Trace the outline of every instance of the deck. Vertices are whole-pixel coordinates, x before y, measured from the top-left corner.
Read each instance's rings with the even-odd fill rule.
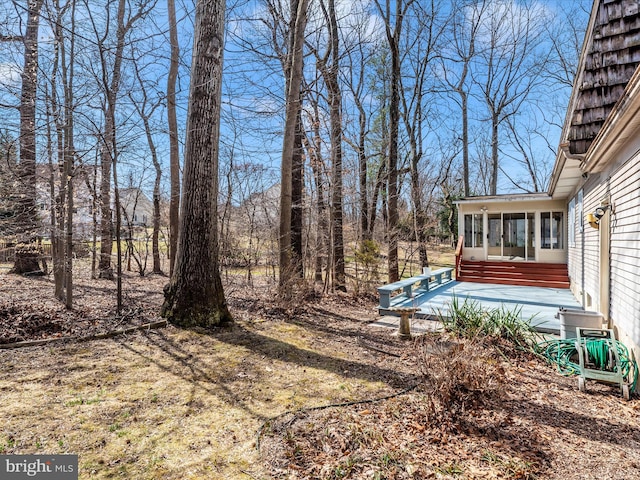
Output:
[[[414,331],[433,330],[433,320],[437,319],[439,312],[446,316],[454,294],[461,303],[466,298],[479,302],[486,309],[498,308],[502,305],[510,309],[521,308],[522,318],[526,320],[532,319],[531,323],[537,330],[547,333],[560,333],[560,322],[555,317],[560,307],[578,309],[582,308],[569,289],[534,287],[451,281],[431,291],[417,291],[414,298],[407,298],[403,295],[392,298],[391,307],[412,306],[421,308],[414,317]],[[384,316],[374,324],[381,326],[398,326],[398,319],[389,315],[387,311],[381,309],[380,313]]]

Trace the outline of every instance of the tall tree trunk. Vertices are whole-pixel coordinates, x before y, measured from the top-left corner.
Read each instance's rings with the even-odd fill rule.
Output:
[[[192,62],[184,172],[182,205],[176,261],[170,283],[165,288],[165,300],[161,314],[174,324],[186,327],[213,327],[232,320],[227,307],[219,271],[219,255],[217,215],[218,193],[218,168],[223,56],[225,2],[220,0],[200,0],[196,5],[196,16],[194,34],[194,52]]]
[[[470,184],[469,149],[468,117],[468,102],[467,93],[461,89],[458,92],[461,98],[462,131],[462,146],[463,168],[464,197],[467,197],[471,195]]]
[[[54,284],[54,296],[60,300],[64,300],[64,281],[63,272],[64,272],[61,235],[61,230],[58,223],[62,212],[61,199],[62,190],[56,196],[56,172],[61,161],[62,149],[62,131],[59,119],[59,109],[57,95],[54,88],[52,88],[51,95],[47,95],[47,154],[49,161],[49,195],[51,200],[50,211],[50,232],[53,270]],[[56,73],[59,61],[59,57],[57,49],[55,48],[52,72],[52,86],[56,86]],[[53,140],[52,123],[56,128],[56,163],[54,164]]]
[[[158,274],[163,274],[161,264],[159,245],[160,221],[160,190],[162,174],[162,169],[158,157],[149,122],[148,115],[143,114],[142,117],[145,128],[146,135],[155,171],[154,187],[153,192],[153,215],[152,246],[153,268],[153,273]]]
[[[104,134],[101,151],[101,253],[98,267],[100,278],[113,279],[113,269],[111,263],[111,255],[113,247],[111,197],[111,182],[112,166],[116,160],[117,153],[115,115],[116,105],[120,84],[126,30],[124,21],[126,0],[119,0],[117,14],[117,34],[111,80],[107,86],[106,75],[109,63],[106,58],[107,52],[103,44],[101,51],[105,81],[104,86],[106,99],[105,123]]]
[[[399,221],[398,206],[398,146],[399,124],[399,90],[400,62],[397,39],[392,37],[391,45],[391,91],[389,109],[389,145],[388,168],[388,231],[389,238],[388,257],[388,267],[389,283],[395,282],[399,279],[398,256],[398,225]],[[399,28],[397,24],[395,32],[399,36]]]
[[[91,278],[93,279],[97,278],[96,271],[97,263],[97,241],[98,219],[98,187],[97,182],[99,162],[99,155],[96,151],[93,167],[91,173],[91,184],[87,178],[87,186],[91,192],[92,198],[91,197],[92,220],[92,244],[91,267]]]
[[[116,290],[117,306],[116,310],[117,314],[121,313],[123,305],[122,282],[122,249],[121,238],[122,216],[118,179],[117,158],[114,158],[113,166],[114,200],[115,219],[116,253]],[[114,152],[116,151],[115,144],[115,131],[114,134]]]
[[[66,183],[62,179],[60,174],[59,165],[63,165],[64,146],[63,123],[60,104],[57,91],[58,79],[58,72],[60,61],[61,51],[64,45],[62,14],[57,1],[54,3],[57,13],[54,31],[55,36],[54,51],[51,72],[51,93],[47,107],[47,147],[49,155],[51,213],[50,211],[52,260],[53,266],[54,288],[54,296],[59,300],[64,301],[64,251],[62,238],[64,230],[64,215],[66,188]],[[56,164],[53,163],[53,151],[51,125],[55,125],[56,137]],[[61,178],[57,196],[56,193],[56,181],[59,176]]]
[[[489,194],[495,196],[497,193],[497,188],[499,164],[499,138],[498,134],[499,124],[499,119],[498,115],[494,113],[492,116],[491,145],[491,155],[490,178],[490,190]]]
[[[421,189],[418,166],[421,157],[416,150],[415,142],[415,138],[410,140],[411,146],[411,166],[410,170],[411,176],[411,194],[413,206],[413,211],[414,229],[418,246],[420,263],[422,267],[429,267],[427,249],[427,241],[426,228],[427,220],[422,201]]]
[[[161,215],[160,208],[160,192],[161,170],[158,165],[156,168],[156,176],[154,184],[153,201],[153,221],[152,244],[153,268],[153,273],[158,274],[163,274],[161,262],[159,242],[160,224]]]
[[[422,135],[423,110],[422,112],[424,89],[424,82],[431,56],[432,49],[431,45],[432,37],[424,35],[429,37],[429,45],[419,58],[414,61],[415,75],[415,82],[413,86],[410,101],[407,101],[406,89],[402,87],[403,118],[409,145],[411,196],[413,207],[413,223],[416,240],[418,244],[420,267],[429,267],[427,248],[427,217],[423,202],[423,194],[420,176],[419,164],[423,158]]]
[[[398,228],[399,219],[398,208],[398,143],[400,116],[400,88],[401,62],[399,46],[404,15],[406,14],[406,9],[414,0],[390,2],[390,0],[386,0],[384,7],[376,0],[376,5],[385,22],[385,31],[391,57],[389,113],[389,140],[387,170],[387,224],[388,246],[388,270],[389,282],[394,282],[399,279],[398,256],[398,239],[399,235]],[[391,6],[393,2],[396,10],[391,14]]]
[[[105,95],[105,108],[104,112],[105,124],[101,147],[101,187],[100,191],[101,201],[101,250],[98,268],[100,278],[113,279],[113,270],[111,264],[111,254],[113,247],[113,242],[111,200],[111,177],[112,167],[117,160],[116,123],[116,105],[120,89],[120,83],[122,76],[122,64],[126,37],[133,27],[136,21],[148,13],[152,5],[147,2],[137,2],[132,5],[128,0],[118,0],[118,5],[116,17],[116,36],[115,49],[108,47],[105,43],[105,38],[98,39],[99,50],[102,72],[102,88]],[[134,6],[138,10],[129,12],[130,16],[125,20],[126,8]],[[110,81],[107,75],[111,74]]]
[[[70,310],[73,306],[73,211],[74,207],[73,186],[73,175],[71,174],[72,166],[72,153],[70,153],[69,158],[65,160],[65,174],[70,173],[66,176],[67,188],[67,210],[65,244],[65,261],[64,265],[65,279],[65,307]],[[74,142],[71,138],[68,142]]]
[[[334,0],[328,0],[328,13],[330,30],[331,50],[331,63],[328,69],[324,68],[326,72],[325,79],[329,93],[331,135],[332,159],[332,197],[330,214],[331,218],[332,248],[334,275],[334,287],[340,291],[346,291],[345,261],[344,257],[342,188],[343,184],[342,159],[342,99],[338,76],[339,72],[339,42],[338,27]]]
[[[66,49],[62,41],[61,49],[62,80],[65,100],[64,107],[65,116],[64,123],[64,169],[62,182],[66,182],[67,198],[67,210],[65,244],[65,287],[66,291],[65,300],[65,307],[70,310],[73,306],[73,228],[74,198],[73,189],[75,144],[74,143],[74,113],[73,109],[74,93],[75,31],[75,1],[71,8],[71,38],[69,56],[69,63],[67,63]],[[61,30],[60,37],[64,36]]]
[[[369,230],[369,213],[367,185],[368,185],[368,166],[366,152],[366,114],[360,102],[357,102],[359,113],[359,130],[357,154],[358,154],[359,180],[360,221],[361,232],[362,240],[371,240],[372,236]]]
[[[29,0],[28,4],[26,32],[23,38],[24,44],[24,63],[22,75],[22,84],[20,108],[20,128],[19,177],[21,198],[19,202],[17,233],[18,241],[29,243],[34,242],[38,223],[36,204],[36,134],[35,130],[37,81],[38,77],[38,36],[40,12],[44,0]],[[28,254],[23,255],[16,250],[15,264],[12,271],[19,274],[42,274],[39,264],[37,255]]]
[[[320,135],[320,117],[318,107],[318,102],[314,100],[312,104],[313,109],[312,128],[313,135],[311,145],[308,146],[308,153],[313,174],[316,193],[316,233],[315,264],[314,281],[320,284],[323,280],[323,268],[324,264],[327,259],[328,249],[328,225],[326,215],[326,211],[327,207],[325,199],[324,174],[324,163],[322,157],[322,139]]]
[[[157,102],[148,108],[149,98],[144,81],[141,76],[138,64],[134,62],[134,68],[143,98],[140,102],[136,101],[131,94],[130,98],[135,108],[143,123],[146,138],[155,172],[154,186],[153,191],[152,246],[153,270],[153,274],[162,274],[159,245],[160,223],[160,191],[162,175],[162,170],[158,156],[151,125],[150,118],[155,110],[161,104]],[[142,276],[144,273],[144,268],[139,269]],[[131,233],[128,238],[133,238]]]
[[[368,214],[368,231],[367,238],[372,239],[377,217],[377,207],[378,199],[383,189],[386,182],[387,162],[381,160],[376,177],[376,182],[372,194],[372,198]],[[386,216],[386,205],[383,209]]]
[[[167,109],[169,136],[170,158],[170,194],[169,217],[170,230],[169,237],[169,270],[171,275],[174,267],[177,247],[180,198],[180,167],[178,133],[176,110],[176,85],[179,63],[179,51],[177,27],[175,8],[175,0],[167,0],[167,5],[171,51],[169,72],[167,82]]]
[[[304,184],[303,171],[304,161],[302,140],[304,135],[302,122],[301,109],[299,109],[295,137],[294,152],[292,162],[292,191],[291,226],[291,241],[292,263],[293,274],[298,278],[304,278],[303,255],[303,188]]]
[[[293,0],[291,4],[297,7],[291,12],[295,19],[292,23],[293,27],[289,66],[289,78],[287,84],[285,129],[284,133],[281,170],[280,219],[279,234],[279,259],[280,273],[279,282],[281,295],[288,296],[289,289],[287,287],[293,277],[291,225],[293,160],[296,147],[296,133],[301,105],[300,90],[302,79],[304,32],[306,22],[307,0]]]

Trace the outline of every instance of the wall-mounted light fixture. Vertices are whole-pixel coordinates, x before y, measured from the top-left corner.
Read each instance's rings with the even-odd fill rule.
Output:
[[[604,215],[606,211],[609,207],[608,205],[603,205],[605,206],[601,206],[595,209],[594,214],[595,218],[599,221]]]
[[[481,211],[486,213],[488,210],[489,209],[485,206],[482,206],[480,209]]]
[[[610,207],[609,205],[603,205],[596,208],[593,213],[589,213],[587,216],[587,220],[592,228],[599,229],[599,224],[601,219],[605,214]]]

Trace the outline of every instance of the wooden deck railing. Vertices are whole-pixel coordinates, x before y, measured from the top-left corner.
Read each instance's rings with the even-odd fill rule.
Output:
[[[460,235],[458,239],[458,241],[455,253],[455,265],[456,279],[458,279],[460,275],[460,269],[462,261],[462,255],[464,243],[464,236]]]

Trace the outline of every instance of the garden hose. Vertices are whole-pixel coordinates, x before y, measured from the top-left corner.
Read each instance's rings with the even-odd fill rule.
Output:
[[[594,365],[595,369],[611,371],[615,366],[615,354],[610,347],[615,346],[620,362],[620,371],[624,379],[631,379],[630,391],[634,391],[638,380],[638,365],[630,356],[626,346],[617,340],[603,339],[588,339],[584,343],[588,362]],[[581,374],[581,366],[570,359],[578,354],[575,338],[564,340],[551,340],[537,344],[538,352],[550,363],[556,365],[560,373],[567,376]]]

